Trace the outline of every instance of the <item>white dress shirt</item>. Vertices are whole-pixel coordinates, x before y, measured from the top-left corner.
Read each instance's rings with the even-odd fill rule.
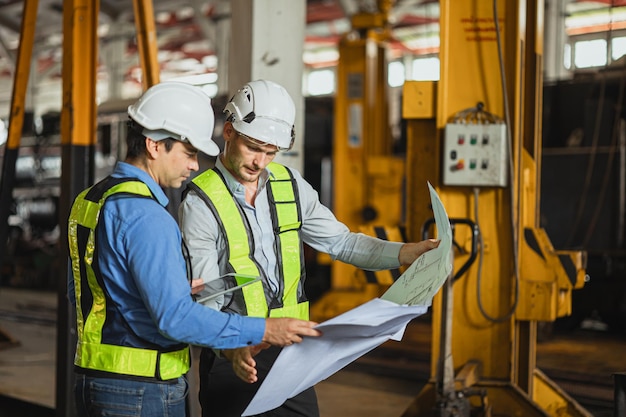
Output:
[[[333,260],[339,260],[366,270],[379,270],[396,268],[400,266],[398,259],[401,243],[382,240],[359,233],[350,232],[346,225],[338,221],[332,212],[319,201],[318,194],[308,182],[294,169],[290,168],[297,184],[302,216],[302,225],[301,234],[303,241],[317,251],[329,254]],[[190,190],[179,207],[179,218],[182,235],[188,248],[193,277],[203,279],[210,291],[218,291],[224,288],[223,282],[219,282],[218,278],[228,272],[228,260],[225,254],[227,244],[213,213],[195,191]],[[218,157],[216,167],[226,179],[226,184],[243,210],[251,228],[254,241],[254,258],[265,272],[269,282],[264,283],[276,291],[279,274],[274,242],[275,238],[267,194],[267,180],[272,174],[268,168],[259,178],[255,207],[245,202],[244,187],[229,173]],[[221,309],[225,301],[223,295],[206,304],[213,308]]]

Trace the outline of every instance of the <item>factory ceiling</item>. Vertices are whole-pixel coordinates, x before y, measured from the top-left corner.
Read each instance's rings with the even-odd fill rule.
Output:
[[[216,26],[232,13],[229,0],[153,0],[159,51],[159,61],[164,78],[212,72],[216,71]],[[307,0],[304,57],[305,66],[312,68],[335,65],[337,59],[336,46],[340,37],[351,29],[350,17],[356,13],[376,10],[377,0]],[[391,27],[390,51],[392,56],[437,54],[439,47],[439,0],[396,0],[388,17]],[[59,78],[61,73],[63,0],[39,0],[34,57],[33,63],[39,80],[47,78]],[[113,40],[124,39],[126,52],[125,73],[126,81],[139,81],[140,73],[136,50],[133,2],[128,0],[100,0],[99,28],[100,48]],[[24,0],[0,0],[0,82],[11,80],[15,63],[24,4]],[[610,8],[626,7],[626,0],[569,0],[567,10],[570,14]]]
[[[167,76],[188,75],[215,71],[216,59],[216,47],[215,30],[217,23],[232,13],[229,0],[153,0],[159,51],[159,62]],[[376,11],[376,0],[307,0],[306,19],[305,64],[312,67],[334,65],[337,58],[333,52],[340,36],[350,30],[349,16],[360,11]],[[439,5],[437,0],[400,0],[395,2],[390,17],[394,35],[390,46],[399,54],[408,52],[415,53],[436,52],[438,44],[427,45],[418,41],[422,37],[417,34],[438,34]],[[63,0],[39,0],[34,52],[37,72],[42,77],[60,77],[62,41]],[[126,76],[132,78],[137,76],[136,42],[132,0],[100,0],[99,26],[100,48],[113,39],[124,38],[129,59]],[[0,0],[0,79],[12,76],[18,46],[24,0]]]

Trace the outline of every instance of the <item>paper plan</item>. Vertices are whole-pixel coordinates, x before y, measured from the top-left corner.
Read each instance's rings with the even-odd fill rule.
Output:
[[[256,394],[242,415],[249,416],[262,413],[280,406],[288,399],[332,375],[355,360],[388,340],[401,340],[406,326],[410,320],[425,313],[435,294],[443,284],[452,270],[451,256],[452,238],[450,223],[442,203],[433,187],[428,183],[438,236],[441,241],[438,247],[421,255],[380,298],[376,298],[334,318],[320,324],[316,327],[323,332],[322,336],[313,338],[305,337],[302,343],[284,347]]]
[[[401,340],[408,321],[428,311],[426,306],[404,306],[376,298],[368,302],[321,324],[317,328],[324,333],[321,337],[307,338],[301,343],[284,347],[258,391],[242,415],[247,416],[259,414],[278,407],[288,399],[332,375],[336,372],[389,339]]]

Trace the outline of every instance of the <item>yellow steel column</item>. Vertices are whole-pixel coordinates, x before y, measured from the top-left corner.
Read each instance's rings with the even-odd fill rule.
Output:
[[[363,36],[358,36],[354,33],[343,38],[339,45],[340,58],[337,70],[337,95],[335,107],[333,157],[333,209],[338,218],[353,229],[368,221],[364,218],[363,208],[372,207],[368,188],[367,161],[370,156],[388,156],[392,152],[388,126],[386,89],[385,44],[380,34],[368,29]],[[397,215],[394,220],[398,221]]]
[[[60,242],[67,242],[67,219],[72,201],[80,191],[94,182],[94,158],[96,139],[96,76],[98,57],[98,40],[97,33],[98,23],[99,1],[87,0],[63,0],[63,86],[61,122],[62,168],[59,224],[60,228]],[[66,267],[59,278],[58,293],[57,344],[56,412],[58,416],[70,416],[75,414],[73,403],[73,361],[75,346],[75,333],[69,330],[75,327],[74,312],[67,300],[67,282],[69,271]],[[68,258],[67,245],[60,246],[62,256]]]
[[[559,416],[590,416],[587,412],[535,368],[536,321],[549,320],[568,314],[571,290],[582,285],[584,273],[581,253],[554,251],[546,235],[538,226],[538,188],[541,145],[542,42],[543,0],[440,0],[440,49],[441,77],[436,86],[435,101],[436,115],[429,115],[428,105],[420,106],[416,104],[433,89],[434,83],[406,83],[404,102],[414,104],[403,116],[409,118],[407,180],[408,190],[420,190],[427,179],[435,186],[451,218],[470,219],[479,225],[482,239],[481,268],[476,263],[454,285],[452,317],[451,352],[455,368],[465,379],[456,381],[458,391],[474,396],[468,399],[472,407],[482,407],[486,415]],[[475,106],[479,102],[484,103],[485,109],[506,121],[510,148],[508,187],[445,186],[440,180],[443,159],[441,144],[446,123],[458,112]],[[408,194],[410,238],[415,239],[423,223],[431,216],[424,204],[424,193]],[[405,417],[430,415],[439,398],[436,385],[429,383],[405,413]],[[442,298],[440,293],[434,300],[431,375],[435,379],[442,328]],[[466,253],[470,253],[471,231],[457,228],[454,239]],[[467,260],[467,255],[458,252],[455,256],[455,271]]]
[[[157,55],[158,51],[156,30],[155,28],[153,4],[152,0],[133,0],[135,22],[137,33],[138,52],[142,69],[142,84],[144,90],[160,82],[160,69]]]
[[[483,307],[492,317],[505,317],[513,300],[514,285],[510,223],[510,204],[508,190],[495,188],[481,190],[479,219],[475,219],[472,210],[474,199],[471,188],[445,187],[439,184],[440,194],[451,218],[469,218],[479,223],[484,242],[484,257],[482,261],[482,280],[478,281],[476,264],[469,273],[454,285],[454,295],[452,353],[456,366],[478,358],[483,364],[483,376],[504,380],[511,379],[511,357],[510,346],[513,322],[512,317],[494,323],[484,317],[479,308],[477,294],[482,298]],[[491,8],[491,1],[470,1],[461,3],[445,0],[440,3],[441,23],[441,47],[440,51],[441,75],[438,85],[436,124],[440,134],[451,116],[463,109],[474,107],[477,102],[483,102],[490,113],[504,115],[494,20]],[[516,56],[507,40],[516,35],[515,10],[511,2],[502,2],[508,7],[502,7],[500,17],[506,24],[501,25],[503,32],[505,73],[512,74]],[[456,238],[464,248],[468,249],[469,231],[458,229]],[[509,75],[507,79],[509,91],[514,91],[514,78]],[[455,271],[464,258],[456,256]],[[438,326],[438,317],[434,317],[433,328]],[[470,337],[473,343],[462,345]],[[433,338],[433,345],[437,344],[438,338]]]
[[[81,0],[64,0],[63,75],[63,86],[61,124],[61,142],[64,148],[73,150],[64,161],[64,163],[72,163],[70,167],[63,166],[63,185],[76,185],[75,194],[71,193],[67,197],[72,198],[85,186],[92,185],[94,172],[93,161],[93,149],[96,143],[96,114],[97,110],[96,95],[96,75],[98,59],[98,45],[97,30],[99,1]]]
[[[353,230],[367,222],[365,208],[374,209],[368,187],[368,158],[374,156],[388,156],[391,150],[387,122],[386,94],[378,94],[377,88],[382,81],[381,64],[384,59],[384,48],[374,34],[368,33],[366,37],[355,39],[342,39],[339,46],[340,58],[337,70],[337,97],[335,106],[333,156],[333,210],[337,217]],[[336,273],[334,268],[333,277],[337,287],[350,287],[349,273]]]
[[[8,220],[13,198],[13,191],[16,175],[15,171],[23,125],[25,106],[25,96],[29,78],[38,4],[38,0],[26,0],[24,3],[21,28],[16,67],[14,73],[14,79],[7,141],[4,151],[2,167],[2,175],[0,179],[0,247],[0,263],[4,264],[8,235]],[[0,327],[0,337],[7,340],[11,343],[18,343]]]
[[[387,44],[389,33],[387,17],[392,1],[379,1],[377,13],[363,13],[352,16],[352,30],[339,41],[339,62],[337,68],[337,89],[334,114],[333,170],[333,211],[339,220],[345,223],[351,230],[370,229],[372,225],[397,227],[401,224],[404,161],[392,155],[392,143],[388,120],[387,75]],[[378,283],[367,283],[359,269],[335,260],[331,265],[331,290],[312,306],[311,315],[318,320],[326,319],[348,310],[382,293],[383,286]]]
[[[12,202],[16,163],[19,151],[24,120],[25,102],[25,97],[29,80],[35,31],[38,4],[38,0],[26,0],[24,4],[19,45],[15,70],[7,141],[4,152],[2,167],[2,176],[0,180],[0,248],[5,249],[8,235],[8,219]],[[1,250],[4,255],[6,250]],[[0,261],[4,258],[2,254]]]

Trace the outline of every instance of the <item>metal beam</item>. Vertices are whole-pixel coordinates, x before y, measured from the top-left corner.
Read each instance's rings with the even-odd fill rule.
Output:
[[[137,38],[138,48],[141,65],[143,71],[142,84],[145,91],[149,87],[158,83],[160,79],[160,70],[157,57],[158,48],[154,17],[154,10],[152,0],[133,0],[135,23],[137,31]]]
[[[15,180],[15,169],[22,133],[26,100],[26,93],[29,79],[38,5],[38,0],[25,0],[20,33],[20,42],[17,55],[17,63],[14,73],[14,80],[7,142],[4,154],[2,168],[2,177],[0,181],[0,253],[5,254],[8,234],[8,220],[13,199],[13,191]],[[0,259],[4,259],[3,254]]]
[[[67,242],[67,219],[73,199],[80,191],[94,182],[94,158],[96,138],[96,73],[98,54],[98,36],[97,38],[99,1],[87,0],[63,0],[63,87],[61,123],[62,164],[61,191],[59,212],[60,242]],[[76,342],[75,329],[75,313],[67,298],[69,267],[65,262],[65,268],[61,268],[58,285],[56,409],[56,416],[75,416],[73,393],[73,360]],[[60,249],[62,259],[69,259],[67,245],[61,244]]]

